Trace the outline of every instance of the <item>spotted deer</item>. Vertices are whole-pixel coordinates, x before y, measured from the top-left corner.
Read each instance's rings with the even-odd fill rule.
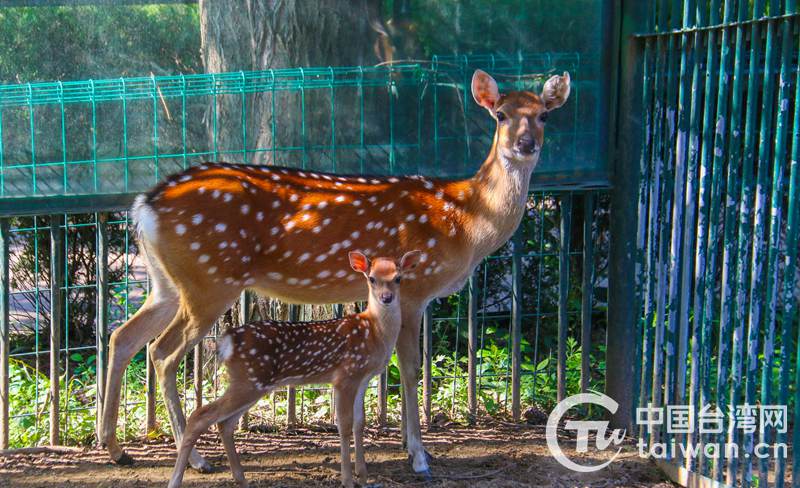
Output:
[[[341,476],[343,487],[353,487],[350,447],[351,431],[355,441],[356,475],[361,485],[366,484],[366,467],[363,444],[364,410],[364,393],[370,379],[386,368],[401,328],[400,282],[418,265],[422,252],[417,250],[405,253],[399,261],[381,257],[372,262],[361,252],[353,251],[349,253],[350,266],[355,273],[365,275],[368,288],[367,308],[364,312],[329,321],[284,323],[269,321],[251,323],[228,330],[219,342],[219,357],[224,361],[229,377],[229,387],[219,399],[196,410],[188,419],[169,488],[179,488],[191,450],[198,438],[213,424],[217,424],[234,478],[242,487],[247,485],[234,443],[233,434],[242,414],[268,392],[282,386],[293,385],[331,383],[335,390],[337,422],[341,441]]]
[[[112,334],[101,438],[113,460],[124,465],[133,461],[117,444],[116,432],[122,375],[134,354],[152,339],[151,355],[178,445],[186,425],[176,384],[176,370],[186,351],[202,339],[217,318],[230,307],[244,288],[292,303],[338,303],[363,300],[368,290],[340,251],[353,249],[356,241],[366,254],[397,255],[412,249],[422,249],[419,268],[408,276],[403,290],[402,327],[397,344],[404,396],[405,426],[403,432],[414,472],[428,473],[427,458],[421,439],[417,390],[420,361],[419,330],[423,311],[433,298],[446,296],[460,289],[482,259],[505,243],[517,228],[524,213],[530,176],[540,156],[547,113],[565,104],[571,90],[569,73],[549,78],[540,94],[522,90],[501,94],[494,79],[480,69],[473,74],[471,86],[474,99],[496,122],[493,144],[484,163],[473,177],[461,180],[430,179],[422,176],[346,176],[279,167],[213,163],[199,165],[170,177],[136,200],[131,212],[138,226],[138,242],[146,254],[152,289],[141,309]],[[190,465],[202,471],[211,467],[194,449],[190,456]]]

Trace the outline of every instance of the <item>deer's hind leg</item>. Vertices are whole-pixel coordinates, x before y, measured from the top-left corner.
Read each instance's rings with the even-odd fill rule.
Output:
[[[180,445],[186,423],[177,386],[177,370],[187,351],[199,342],[208,332],[217,318],[229,308],[238,294],[238,290],[228,290],[227,295],[210,297],[199,292],[183,293],[180,307],[167,329],[152,343],[151,356],[164,398],[175,440],[176,446]],[[201,472],[210,472],[213,468],[196,450],[192,449],[189,459],[191,466]],[[190,296],[195,298],[192,302]]]
[[[179,296],[169,280],[157,266],[148,266],[152,280],[152,289],[141,308],[124,324],[115,330],[111,335],[109,343],[109,368],[107,373],[101,426],[98,433],[99,442],[105,445],[111,459],[118,464],[131,464],[134,460],[120,448],[116,436],[122,380],[126,369],[134,355],[166,328],[177,312],[179,304]]]

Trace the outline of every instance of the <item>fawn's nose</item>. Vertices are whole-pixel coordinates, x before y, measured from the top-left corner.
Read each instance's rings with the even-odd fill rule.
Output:
[[[528,155],[533,154],[538,149],[537,144],[534,138],[528,135],[524,135],[519,137],[516,143],[516,148],[520,153]]]
[[[393,300],[394,298],[394,294],[390,292],[382,292],[380,295],[380,299],[382,303],[386,304],[390,304]]]

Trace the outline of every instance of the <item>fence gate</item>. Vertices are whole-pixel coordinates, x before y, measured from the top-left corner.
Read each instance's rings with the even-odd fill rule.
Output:
[[[686,1],[656,0],[641,8],[637,27],[628,26],[622,56],[631,56],[640,71],[642,119],[635,277],[640,320],[638,407],[637,418],[657,425],[639,427],[650,447],[675,444],[665,468],[694,486],[712,486],[711,480],[734,486],[800,486],[800,450],[794,448],[790,469],[784,445],[800,445],[798,326],[798,247],[800,130],[798,9],[795,1],[734,0]],[[690,456],[681,447],[700,446],[720,449],[720,457]],[[688,429],[676,428],[681,404],[695,421]],[[665,409],[664,423],[657,422],[657,409],[675,405],[671,414]]]

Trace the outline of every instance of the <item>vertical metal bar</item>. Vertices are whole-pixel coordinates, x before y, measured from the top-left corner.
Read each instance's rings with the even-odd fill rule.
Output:
[[[51,299],[50,322],[50,390],[51,399],[50,414],[50,445],[60,445],[60,360],[61,326],[63,315],[63,300],[62,287],[64,275],[64,236],[63,232],[64,218],[63,213],[50,216],[50,295]]]
[[[203,405],[203,343],[204,339],[202,339],[194,346],[193,355],[193,383],[195,398],[195,409]]]
[[[152,341],[146,346],[146,378],[145,401],[145,437],[156,430],[157,426],[156,409],[156,388],[157,380],[153,362],[151,358],[151,353]]]
[[[523,244],[521,226],[512,238],[512,297],[511,320],[511,373],[512,417],[514,421],[519,421],[521,417],[521,343],[522,316],[523,312],[522,305],[522,285],[521,280],[522,268],[521,257]]]
[[[752,259],[751,270],[749,324],[753,327],[760,327],[764,319],[763,307],[765,302],[764,288],[771,286],[765,280],[765,265],[768,259],[767,240],[768,213],[767,194],[770,176],[770,151],[772,144],[763,143],[771,140],[771,129],[773,120],[775,63],[777,51],[774,45],[776,33],[775,23],[770,21],[767,25],[765,52],[766,56],[763,83],[762,113],[759,138],[762,142],[759,146],[752,243]],[[763,357],[758,359],[756,366],[762,365],[761,398],[762,405],[769,404],[771,396],[772,369],[771,367],[774,348],[774,324],[765,329],[762,353]],[[768,461],[759,462],[759,481],[767,479]],[[752,481],[752,474],[745,470],[743,485],[748,487]],[[748,381],[758,382],[757,368],[748,375]],[[759,442],[766,442],[766,435],[762,431]],[[772,290],[769,289],[768,298]]]
[[[240,325],[244,325],[250,319],[251,299],[250,294],[245,290],[243,290],[240,295],[239,302],[239,317]],[[239,429],[245,431],[249,430],[249,410],[243,414],[239,422]],[[262,319],[266,319],[268,317],[262,317]]]
[[[769,225],[765,304],[767,308],[765,318],[766,325],[762,379],[761,405],[773,405],[775,400],[772,385],[774,378],[774,347],[780,288],[780,272],[778,264],[778,255],[781,250],[781,233],[784,168],[786,157],[786,134],[789,123],[789,98],[792,92],[792,77],[790,72],[792,59],[793,26],[791,21],[784,20],[781,27],[781,60],[778,80],[779,89],[776,104],[778,110],[774,141],[775,141],[772,165],[772,191],[769,209],[770,221]],[[765,480],[769,472],[769,459],[763,458],[760,461],[760,478]],[[760,431],[762,443],[769,443],[771,439],[771,428],[766,427]],[[794,12],[795,1],[787,0],[784,6],[786,15]],[[792,326],[783,322],[783,331]],[[778,28],[771,23],[768,26],[768,37],[770,27]],[[781,349],[789,347],[785,342]],[[788,244],[797,246],[797,241]],[[781,465],[781,473],[786,469]]]
[[[296,389],[293,387],[287,387],[287,425],[291,427],[295,426],[297,424],[296,411]],[[300,312],[299,306],[293,304],[289,306],[289,321],[294,322],[298,321]]]
[[[388,377],[385,369],[380,375],[377,387],[378,413],[378,424],[384,427],[387,423],[388,395]]]
[[[569,274],[569,257],[571,230],[572,206],[572,194],[568,193],[561,196],[560,203],[560,225],[559,274],[558,321],[558,341],[557,398],[559,402],[566,398],[566,349],[567,335],[569,323],[568,314]]]
[[[747,364],[744,403],[755,404],[756,384],[750,378],[753,373],[749,369],[758,362],[760,334],[760,324],[751,324],[747,316],[750,270],[750,255],[752,247],[752,217],[754,194],[754,183],[753,179],[755,159],[758,103],[758,96],[753,96],[759,92],[759,78],[758,74],[761,69],[761,24],[753,23],[750,30],[750,48],[749,75],[747,87],[747,105],[745,117],[744,140],[744,150],[742,159],[741,182],[741,192],[739,198],[739,207],[736,291],[736,306],[735,315],[737,323],[743,327],[747,324]],[[752,458],[746,455],[743,460],[743,479],[752,478]],[[752,433],[744,433],[743,448],[744,453],[752,451],[754,438]],[[763,15],[764,4],[763,0],[754,2],[753,19]],[[737,365],[737,369],[744,368],[744,357],[741,365]]]
[[[478,331],[477,308],[478,297],[475,272],[468,281],[468,309],[467,313],[468,325],[468,410],[468,421],[473,423],[477,415],[478,402],[477,399],[477,363]]]
[[[432,324],[430,306],[427,306],[424,312],[423,319],[423,406],[426,425],[430,425],[432,417],[432,359],[433,349]]]
[[[0,219],[0,449],[7,449],[9,444],[9,408],[10,404],[9,391],[9,362],[10,350],[9,335],[10,331],[9,320],[9,300],[10,286],[9,279],[9,219]]]
[[[722,195],[724,194],[722,176],[724,168],[724,158],[726,151],[727,122],[730,84],[729,70],[731,65],[730,40],[730,29],[724,29],[722,33],[720,67],[718,76],[717,109],[713,147],[712,188],[710,198],[711,206],[710,211],[706,265],[704,315],[704,329],[710,332],[714,316],[715,292],[715,283],[718,272],[717,263],[719,232],[718,225]],[[720,322],[718,340],[716,390],[716,405],[723,411],[727,411],[727,401],[726,388],[729,372],[728,367],[730,331],[730,324]],[[733,0],[725,0],[724,13],[724,23],[731,23],[734,18],[735,6]],[[717,481],[722,481],[724,459],[718,458],[714,464],[714,476]],[[724,444],[724,434],[719,434],[716,441]]]
[[[100,430],[103,407],[105,400],[105,389],[108,361],[108,336],[109,314],[108,271],[108,213],[97,213],[96,254],[96,304],[97,308],[96,325],[96,379],[97,383],[96,404],[96,430],[97,440],[101,439]]]
[[[732,342],[731,355],[731,376],[729,405],[737,405],[741,390],[741,368],[744,347],[743,340],[744,330],[743,323],[737,320],[735,312],[735,289],[737,285],[734,276],[738,268],[736,260],[737,238],[736,230],[737,204],[736,195],[740,192],[741,135],[741,122],[743,107],[743,71],[745,39],[743,24],[736,27],[733,83],[731,101],[731,114],[728,126],[728,148],[726,194],[724,206],[724,236],[721,283],[720,321],[729,321],[734,334],[728,340]],[[738,465],[737,460],[735,456],[728,460],[727,484],[734,484]],[[748,0],[740,0],[737,21],[746,21]],[[728,432],[728,442],[732,444],[737,442],[738,433],[733,423]]]
[[[594,273],[594,242],[593,235],[594,207],[595,203],[593,192],[588,192],[584,195],[583,250],[581,325],[581,392],[588,392],[591,380],[590,358],[591,348],[592,316]]]

